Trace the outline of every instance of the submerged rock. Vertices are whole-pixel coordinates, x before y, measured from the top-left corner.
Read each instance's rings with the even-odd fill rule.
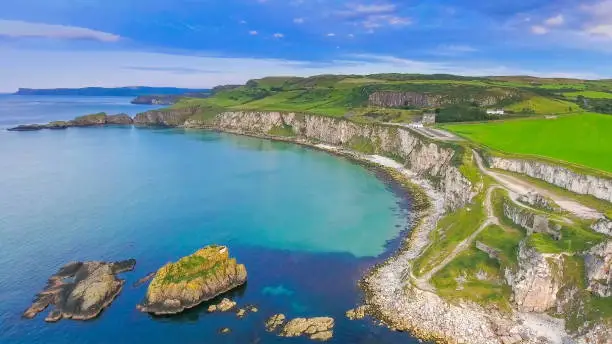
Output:
[[[280,333],[280,336],[287,337],[296,337],[304,335],[309,336],[309,339],[325,341],[331,339],[333,336],[334,319],[330,317],[317,317],[313,318],[299,318],[293,319],[286,323]]]
[[[221,328],[219,331],[220,334],[227,334],[231,333],[231,329],[226,327],[225,328]]]
[[[226,312],[232,309],[236,306],[236,302],[226,298],[223,298],[218,304],[214,305],[210,305],[207,310],[209,313],[216,312]]]
[[[247,273],[245,266],[237,263],[235,259],[229,257],[228,248],[223,246],[211,245],[200,250],[189,256],[185,257],[174,263],[169,263],[159,269],[149,286],[145,299],[137,308],[141,311],[159,315],[164,314],[174,314],[195,306],[246,283]]]
[[[367,305],[363,305],[354,309],[348,310],[345,314],[348,319],[352,320],[356,320],[363,319],[366,315],[367,310],[368,312],[368,307]]]
[[[151,280],[154,277],[156,273],[154,272],[152,272],[150,273],[136,281],[133,285],[133,287],[139,287],[144,284]]]
[[[24,317],[31,319],[50,305],[56,306],[48,315],[44,321],[55,322],[62,319],[87,320],[96,317],[103,309],[109,305],[120,292],[125,280],[117,279],[116,274],[132,270],[137,262],[131,259],[124,261],[112,263],[100,262],[76,262],[67,264],[48,280],[46,288],[37,295],[32,305],[23,313]]]
[[[274,332],[274,331],[285,323],[286,318],[284,314],[276,314],[267,319],[265,323],[266,330],[269,332]]]

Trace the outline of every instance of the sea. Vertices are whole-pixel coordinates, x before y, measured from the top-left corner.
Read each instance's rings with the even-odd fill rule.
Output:
[[[97,112],[136,114],[156,107],[130,104],[130,97],[77,97],[0,95],[0,344],[31,343],[311,343],[308,338],[282,338],[265,331],[264,321],[273,314],[282,313],[289,317],[332,316],[336,321],[332,343],[418,343],[410,334],[390,331],[370,318],[350,322],[343,313],[363,301],[357,282],[371,267],[391,256],[411,227],[411,197],[376,172],[349,160],[299,145],[207,131],[174,129],[147,129],[132,127],[76,128],[30,132],[9,132],[4,129],[20,124],[41,123]],[[139,312],[135,307],[144,297],[147,286],[134,287],[134,282],[168,263],[210,244],[228,245],[230,253],[248,268],[248,284],[227,295],[241,305],[256,305],[259,311],[240,319],[233,313],[206,313],[208,302],[178,315],[159,317]],[[119,275],[126,281],[120,296],[97,318],[89,321],[64,320],[53,324],[43,322],[48,310],[29,321],[21,316],[51,275],[67,262],[92,260],[115,261],[136,258],[136,270]],[[224,327],[232,329],[228,335],[218,333]]]

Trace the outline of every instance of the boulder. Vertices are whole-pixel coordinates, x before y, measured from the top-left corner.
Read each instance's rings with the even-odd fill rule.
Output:
[[[245,266],[237,263],[235,259],[229,257],[228,248],[224,246],[212,245],[200,250],[173,263],[168,263],[157,271],[148,288],[144,301],[136,307],[141,311],[159,315],[164,314],[174,314],[179,313],[186,309],[194,307],[204,302],[244,284],[247,278],[247,272]]]
[[[346,317],[351,320],[357,320],[362,319],[365,317],[368,310],[369,309],[367,305],[363,305],[350,310],[349,310],[345,313]]]
[[[280,336],[285,337],[290,337],[307,336],[311,339],[325,341],[331,339],[333,336],[334,319],[330,317],[317,317],[313,318],[295,318],[286,323],[280,333]]]
[[[585,256],[585,270],[587,277],[589,291],[602,297],[608,297],[612,296],[612,240],[608,240],[608,241],[595,246],[589,250]]]
[[[276,314],[267,319],[265,323],[266,330],[269,332],[274,332],[274,331],[285,323],[286,318],[284,314]]]
[[[45,289],[37,295],[33,303],[22,315],[27,318],[33,318],[50,305],[56,306],[48,315],[44,321],[55,322],[63,319],[86,320],[94,318],[105,308],[109,305],[120,292],[125,280],[117,279],[116,274],[134,269],[136,261],[132,259],[125,261],[113,263],[99,262],[80,262],[70,263],[61,268],[58,272],[50,278]]]

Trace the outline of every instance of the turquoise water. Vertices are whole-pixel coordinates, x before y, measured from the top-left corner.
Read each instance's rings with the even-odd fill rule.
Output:
[[[360,301],[356,283],[366,270],[391,252],[401,231],[408,227],[409,203],[405,196],[371,172],[344,159],[295,145],[211,132],[109,127],[30,132],[0,132],[0,292],[0,343],[136,343],[228,343],[309,342],[304,339],[281,339],[264,331],[263,322],[267,316],[280,312],[289,316],[334,316],[337,321],[334,343],[378,343],[413,342],[406,334],[392,333],[367,320],[352,322],[344,319],[343,313]],[[210,243],[229,245],[231,254],[245,264],[249,273],[248,285],[232,294],[239,304],[256,304],[261,311],[240,320],[232,314],[206,314],[205,305],[173,317],[154,317],[138,312],[134,307],[144,296],[147,287],[133,288],[133,282],[167,262],[188,254]],[[45,312],[33,320],[21,319],[20,315],[51,274],[61,265],[74,260],[120,260],[129,258],[137,259],[136,271],[121,275],[127,281],[123,292],[99,318],[86,322],[62,321],[56,325],[43,322]],[[126,98],[111,104],[87,103],[99,111],[135,113],[143,108],[127,104]],[[53,102],[47,102],[38,109],[44,122],[53,114]],[[220,327],[231,327],[233,331],[228,337],[216,334]]]

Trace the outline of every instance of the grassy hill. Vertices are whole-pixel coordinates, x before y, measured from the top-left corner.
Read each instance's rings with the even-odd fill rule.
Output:
[[[529,77],[470,77],[447,75],[389,74],[362,75],[323,75],[305,78],[295,77],[274,77],[252,80],[241,86],[218,87],[213,90],[214,96],[208,99],[186,99],[175,106],[180,107],[197,105],[211,107],[219,107],[234,110],[261,110],[292,111],[351,118],[357,120],[395,122],[408,122],[422,113],[437,110],[441,113],[440,122],[494,119],[484,113],[487,108],[505,108],[511,116],[522,116],[560,114],[589,110],[592,105],[604,110],[608,101],[612,105],[612,82],[565,79],[544,79]],[[373,106],[370,97],[376,93],[389,93],[412,94],[426,99],[421,103],[407,101],[398,106]],[[457,115],[448,116],[442,111],[449,108]]]
[[[538,78],[523,76],[499,77],[471,77],[447,75],[389,74],[368,75],[322,75],[305,78],[299,77],[270,77],[248,81],[245,85],[220,86],[213,89],[213,96],[205,99],[190,98],[181,100],[175,107],[197,107],[201,110],[194,116],[200,121],[206,121],[223,111],[288,111],[344,118],[359,122],[390,122],[409,123],[419,118],[423,113],[436,111],[438,123],[459,122],[476,122],[504,119],[498,123],[487,123],[451,125],[446,128],[482,145],[508,153],[547,157],[612,173],[610,161],[601,158],[611,154],[612,140],[608,134],[612,131],[612,117],[588,112],[612,113],[612,80],[589,80]],[[494,117],[485,113],[488,108],[505,108],[508,114]],[[558,119],[544,119],[554,114]]]

